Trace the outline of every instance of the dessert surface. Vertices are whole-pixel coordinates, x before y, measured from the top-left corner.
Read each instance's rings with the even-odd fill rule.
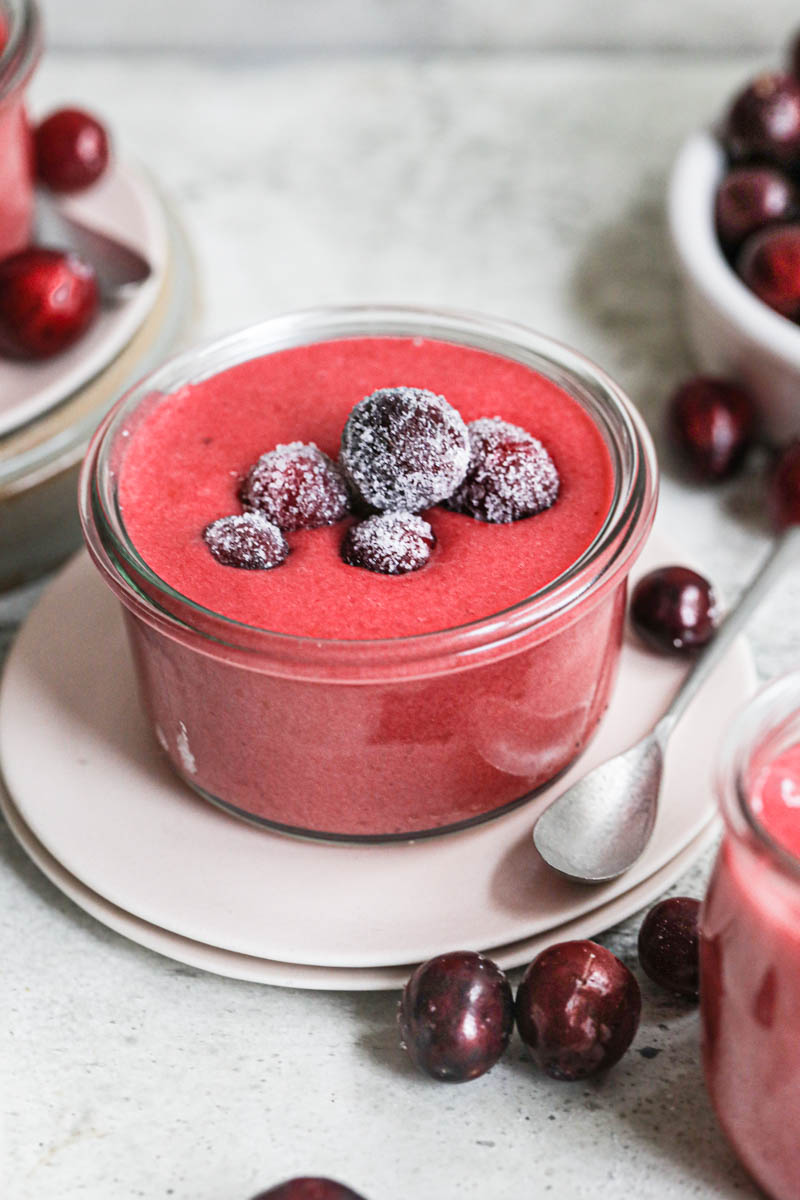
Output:
[[[164,581],[197,603],[238,621],[284,633],[327,638],[374,638],[404,636],[452,627],[489,616],[519,602],[557,578],[583,554],[602,527],[612,501],[614,482],[611,458],[601,432],[580,405],[556,385],[516,361],[441,341],[400,338],[351,338],[286,350],[239,365],[157,402],[132,431],[120,472],[119,499],[124,525],[141,556]],[[290,553],[278,570],[238,571],[213,559],[201,536],[207,524],[240,510],[240,483],[262,453],[292,441],[312,442],[335,459],[344,423],[353,406],[378,386],[416,385],[444,395],[468,422],[496,415],[533,433],[550,451],[562,479],[558,499],[549,509],[518,521],[493,525],[437,506],[424,511],[437,540],[426,567],[400,578],[350,568],[341,557],[340,546],[353,517],[328,526],[289,533]]]

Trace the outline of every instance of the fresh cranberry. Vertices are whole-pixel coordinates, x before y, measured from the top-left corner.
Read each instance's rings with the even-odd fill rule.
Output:
[[[245,569],[258,570],[270,569],[279,565],[285,560],[289,552],[289,547],[280,529],[260,513],[246,513],[219,518],[204,529],[203,537],[213,557],[223,565]]]
[[[420,569],[427,563],[436,540],[431,526],[420,516],[405,512],[375,515],[353,526],[348,530],[341,547],[342,558],[350,565],[389,575],[403,574]]]
[[[697,999],[699,986],[699,938],[698,927],[700,904],[698,900],[686,897],[673,897],[656,904],[645,917],[638,936],[638,949],[640,965],[649,978],[665,989],[693,999]]]
[[[47,358],[66,349],[80,338],[94,319],[99,305],[99,293],[94,270],[72,253],[33,247],[0,262],[0,348],[4,353],[21,358]]]
[[[776,72],[761,74],[736,97],[728,113],[723,130],[723,141],[733,161],[763,160],[782,166],[790,166],[800,158],[800,81],[788,74]]]
[[[800,318],[800,225],[795,224],[764,229],[746,241],[737,260],[736,268],[743,281],[761,300],[782,315],[794,319]]]
[[[364,1200],[364,1198],[346,1186],[330,1179],[318,1177],[299,1177],[285,1182],[259,1194],[253,1200]]]
[[[769,494],[770,506],[773,519],[778,528],[783,529],[789,526],[800,525],[800,441],[791,444],[781,453],[774,470],[770,483]]]
[[[91,115],[78,109],[62,109],[52,114],[39,125],[34,134],[34,145],[36,172],[39,180],[54,192],[67,193],[84,190],[98,180],[105,170],[109,159],[109,140],[103,125]]]
[[[542,443],[525,430],[495,417],[476,420],[468,426],[471,453],[466,478],[448,502],[448,507],[486,522],[505,523],[538,513],[551,506],[557,498],[560,482],[556,467]]]
[[[651,648],[663,653],[678,654],[692,653],[702,647],[712,638],[718,623],[718,610],[715,593],[709,581],[694,571],[681,566],[667,566],[651,571],[640,579],[634,589],[631,601],[631,622],[638,635]]]
[[[724,178],[717,191],[715,205],[716,228],[723,247],[728,254],[733,254],[750,235],[767,225],[790,220],[797,211],[797,193],[788,178],[774,168],[742,166],[733,170]]]
[[[474,1079],[491,1069],[506,1049],[513,1029],[513,1001],[510,986],[504,973],[488,957],[472,952],[451,952],[435,957],[417,968],[406,983],[399,1006],[398,1019],[402,1043],[417,1068],[435,1079],[447,1082],[461,1082]]]
[[[676,390],[668,407],[668,428],[673,442],[694,476],[703,480],[720,480],[733,474],[740,465],[752,443],[755,424],[754,405],[748,392],[735,384],[719,379],[699,376],[686,382]]]
[[[638,1027],[641,1007],[640,989],[634,976],[613,953],[591,941],[568,941],[550,947],[538,955],[526,970],[516,997],[516,1019],[519,1032],[535,1062],[552,1078],[565,1081],[578,1080],[613,1066],[629,1048]]]
[[[241,489],[242,504],[247,508],[259,511],[283,530],[311,529],[338,522],[350,509],[348,488],[337,466],[312,443],[292,442],[265,453],[250,470]]]
[[[466,427],[460,415],[444,398],[424,389],[408,387],[382,388],[358,403],[349,415],[342,434],[340,465],[357,494],[367,505],[380,511],[419,511],[449,497],[464,477],[469,459],[469,440]]]

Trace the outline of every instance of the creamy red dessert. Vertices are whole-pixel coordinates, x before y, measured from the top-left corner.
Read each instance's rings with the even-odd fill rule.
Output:
[[[29,53],[24,45],[14,45],[10,40],[10,27],[6,16],[0,10],[0,260],[21,249],[29,242],[33,212],[33,163],[30,131],[24,106],[23,91],[38,48],[38,27],[32,17],[28,16],[29,32],[21,36],[32,43]],[[30,5],[19,3],[20,12],[28,13]]]
[[[123,603],[143,697],[156,737],[178,772],[201,794],[265,823],[323,836],[376,838],[409,836],[479,821],[521,800],[561,771],[582,749],[606,709],[620,651],[627,574],[652,522],[655,502],[654,460],[646,432],[611,383],[572,353],[514,325],[412,310],[332,310],[276,320],[168,365],[123,401],[101,431],[84,467],[81,505],[86,538],[100,571]],[[280,493],[286,475],[311,473],[316,483],[300,504]],[[502,459],[515,465],[502,487],[493,473]],[[398,467],[406,437],[421,457]],[[381,511],[367,518],[357,496]],[[427,440],[414,440],[422,412]],[[505,459],[510,436],[520,458]]]
[[[723,1127],[740,1157],[767,1193],[778,1200],[795,1200],[800,1176],[800,1148],[793,1116],[800,1111],[800,744],[774,755],[759,752],[748,775],[749,791],[744,798],[756,827],[768,840],[729,833],[721,850],[704,907],[701,930],[701,992],[704,1020],[704,1062],[709,1089]]]
[[[358,338],[286,350],[236,366],[161,402],[134,428],[119,475],[120,513],[132,542],[154,572],[189,599],[231,619],[278,632],[317,638],[389,638],[441,630],[490,616],[523,600],[565,572],[587,550],[608,515],[614,488],[612,460],[600,430],[585,410],[560,387],[520,364],[464,346],[429,340]],[[346,418],[356,402],[383,384],[414,383],[445,396],[467,422],[497,415],[537,435],[556,462],[561,482],[558,500],[543,513],[507,524],[491,524],[435,506],[424,513],[437,539],[431,561],[422,569],[397,578],[350,567],[339,554],[344,532],[355,517],[323,527],[289,533],[290,553],[281,567],[270,571],[236,570],[213,559],[201,535],[210,522],[241,509],[240,482],[262,453],[292,441],[312,442],[335,460]]]

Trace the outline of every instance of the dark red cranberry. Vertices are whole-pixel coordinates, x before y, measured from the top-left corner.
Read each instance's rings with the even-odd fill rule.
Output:
[[[241,489],[242,504],[247,508],[259,511],[283,530],[311,529],[338,522],[350,509],[348,488],[336,464],[313,444],[293,443],[279,446],[263,455],[248,473]]]
[[[99,292],[94,270],[72,253],[33,247],[0,262],[0,350],[9,355],[22,358],[46,358],[65,350],[80,338],[94,319],[99,305]]]
[[[771,513],[775,524],[780,529],[795,525],[800,525],[800,441],[791,444],[781,454],[776,465],[770,482],[769,497]]]
[[[536,514],[550,507],[557,498],[560,482],[556,467],[542,443],[525,430],[495,417],[476,420],[468,426],[471,453],[467,473],[463,482],[447,503],[448,507],[486,522],[506,523]]]
[[[447,1082],[461,1082],[474,1079],[491,1069],[506,1050],[513,1028],[513,998],[506,975],[488,957],[472,952],[450,952],[434,958],[416,968],[405,986],[398,1010],[398,1020],[402,1043],[417,1068],[435,1079]]]
[[[699,934],[698,927],[700,904],[698,900],[686,897],[673,897],[656,904],[646,915],[639,932],[638,947],[640,965],[649,978],[665,989],[692,999],[697,999],[699,986]]]
[[[427,563],[436,540],[431,526],[420,516],[405,512],[375,515],[351,527],[344,538],[341,549],[342,558],[350,565],[389,575],[396,575],[418,570]]]
[[[736,97],[727,115],[723,131],[723,140],[733,162],[763,160],[781,166],[790,166],[800,158],[800,81],[788,74],[774,72],[760,75]]]
[[[695,477],[709,481],[720,480],[732,475],[741,464],[752,443],[755,425],[755,409],[749,393],[742,387],[724,380],[699,376],[686,382],[677,389],[668,406],[668,430],[677,450]]]
[[[309,1177],[300,1177],[285,1182],[259,1194],[253,1200],[364,1200],[364,1198],[346,1186],[327,1178]]]
[[[766,304],[782,315],[795,320],[800,318],[800,225],[794,224],[765,229],[754,235],[746,241],[737,260],[736,269],[745,284]]]
[[[613,953],[591,941],[568,941],[550,947],[537,956],[526,971],[516,996],[516,1019],[519,1032],[535,1062],[552,1078],[565,1081],[578,1080],[613,1066],[629,1048],[638,1027],[641,1007],[640,986],[629,970]]]
[[[683,566],[668,566],[651,571],[639,580],[634,589],[631,601],[631,622],[638,635],[651,649],[670,654],[686,654],[701,649],[712,637],[718,624],[719,615],[715,593],[709,581],[699,574]]]
[[[109,140],[103,125],[88,113],[75,109],[62,109],[50,115],[39,125],[34,134],[34,149],[37,175],[40,181],[54,192],[65,193],[81,191],[97,181],[106,169],[109,159]]]
[[[246,513],[219,518],[204,529],[203,537],[212,555],[222,565],[251,570],[265,570],[278,566],[285,560],[289,552],[289,547],[280,529],[260,513]]]
[[[444,398],[424,389],[408,387],[383,388],[366,397],[351,411],[342,434],[340,465],[359,498],[372,508],[381,511],[419,511],[447,498],[464,479],[469,459],[469,440],[466,427],[460,415]]]
[[[791,220],[798,208],[797,193],[788,178],[774,168],[742,166],[731,171],[720,184],[715,200],[715,215],[717,232],[726,253],[733,254],[748,237],[767,225]]]

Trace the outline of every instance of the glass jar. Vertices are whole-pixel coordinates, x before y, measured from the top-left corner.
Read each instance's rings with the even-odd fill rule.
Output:
[[[253,820],[294,833],[349,840],[405,839],[475,824],[520,803],[566,768],[584,748],[607,707],[621,647],[627,576],[650,531],[656,504],[657,470],[653,448],[642,421],[619,388],[595,366],[568,348],[512,323],[459,313],[383,307],[320,309],[278,318],[186,354],[165,365],[123,398],[99,430],[84,463],[80,491],[81,517],[87,546],[104,580],[121,601],[144,704],[160,744],[177,772],[201,795]],[[474,347],[523,363],[562,386],[591,416],[606,442],[614,469],[614,493],[609,513],[596,539],[564,574],[520,603],[460,627],[412,636],[367,640],[314,639],[245,626],[191,602],[153,573],[131,542],[118,510],[117,481],[127,433],[145,406],[233,365],[289,347],[354,336],[422,337]]]
[[[30,240],[33,216],[33,155],[30,131],[24,106],[24,91],[41,52],[41,35],[38,11],[33,0],[0,0],[0,260],[24,248]]]
[[[766,772],[781,754],[800,745],[800,672],[774,680],[751,701],[730,730],[717,772],[717,787],[726,829],[701,915],[701,997],[704,1069],[708,1088],[723,1129],[747,1169],[774,1200],[797,1200],[800,1177],[800,1146],[795,1119],[800,1112],[800,861],[773,838],[759,817],[759,796]]]

